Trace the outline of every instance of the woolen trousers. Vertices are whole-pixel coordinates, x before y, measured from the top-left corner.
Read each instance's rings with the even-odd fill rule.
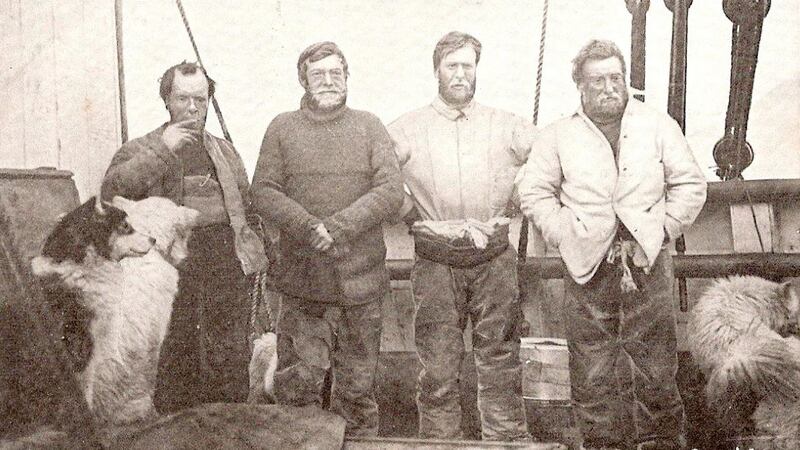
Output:
[[[570,354],[570,371],[572,391],[576,414],[587,446],[629,448],[648,441],[671,442],[666,448],[680,448],[684,439],[685,423],[683,404],[676,383],[677,368],[676,315],[673,288],[674,279],[671,254],[662,249],[649,274],[629,263],[638,291],[622,293],[620,286],[622,270],[618,264],[603,262],[592,279],[584,285],[579,285],[569,277],[565,278],[567,335]]]
[[[419,414],[419,437],[424,438],[462,438],[460,398],[460,367],[465,352],[463,334],[468,320],[472,320],[472,339],[478,385],[478,408],[480,413],[482,438],[486,440],[514,440],[528,437],[524,405],[521,394],[521,366],[519,355],[522,316],[516,274],[516,252],[510,246],[504,253],[492,260],[472,268],[458,269],[420,258],[416,259],[411,278],[415,308],[415,340],[418,356],[422,366],[417,385],[417,403]]]

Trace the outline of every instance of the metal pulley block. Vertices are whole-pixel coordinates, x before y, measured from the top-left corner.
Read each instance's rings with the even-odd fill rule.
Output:
[[[740,25],[760,19],[762,20],[767,14],[771,5],[771,0],[723,0],[723,10],[726,16],[735,24]]]
[[[748,167],[753,162],[754,154],[752,147],[746,140],[740,141],[731,135],[726,135],[717,142],[714,146],[712,154],[717,166],[716,174],[720,179],[725,180],[735,179],[740,177],[742,171]]]

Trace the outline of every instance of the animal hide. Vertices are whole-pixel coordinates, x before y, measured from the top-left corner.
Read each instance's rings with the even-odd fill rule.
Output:
[[[788,449],[800,448],[800,340],[796,335],[800,310],[800,299],[790,283],[777,283],[751,276],[736,276],[716,280],[700,298],[694,307],[687,325],[687,335],[690,351],[707,378],[706,395],[708,403],[725,425],[739,427],[748,418],[753,421],[757,433],[770,437],[773,448]],[[755,410],[745,408],[748,401],[755,402]]]

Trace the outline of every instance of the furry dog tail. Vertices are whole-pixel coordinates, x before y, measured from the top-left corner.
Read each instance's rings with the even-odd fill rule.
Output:
[[[706,397],[709,404],[721,418],[726,418],[733,412],[737,410],[737,406],[746,403],[742,398],[746,397],[758,401],[768,396],[787,403],[800,401],[800,340],[794,337],[782,338],[778,335],[754,333],[745,335],[731,343],[726,360],[710,373],[706,389]]]

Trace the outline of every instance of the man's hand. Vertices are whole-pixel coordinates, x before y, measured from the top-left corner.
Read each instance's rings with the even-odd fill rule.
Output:
[[[321,252],[325,252],[329,250],[333,244],[334,240],[330,235],[324,225],[320,223],[314,230],[314,235],[311,242],[312,247],[316,250]]]
[[[198,119],[188,119],[179,122],[171,123],[164,129],[161,138],[169,150],[173,151],[187,144],[196,144],[199,140],[202,132],[196,129],[197,125]]]

